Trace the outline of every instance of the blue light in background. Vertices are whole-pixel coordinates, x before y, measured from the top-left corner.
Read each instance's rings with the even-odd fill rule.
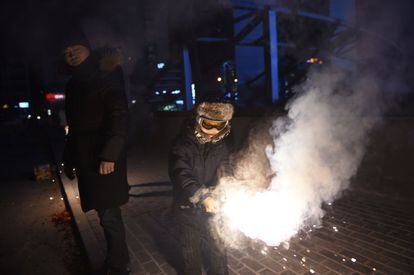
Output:
[[[161,63],[163,62],[157,64],[157,68],[161,70],[162,69],[165,67],[165,63]]]
[[[29,108],[30,104],[29,106],[29,102],[19,102],[18,104],[19,108],[24,109],[25,109]]]
[[[176,100],[176,104],[179,105],[184,105],[184,101],[182,100]]]

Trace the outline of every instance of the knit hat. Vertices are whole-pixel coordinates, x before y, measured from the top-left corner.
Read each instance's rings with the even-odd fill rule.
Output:
[[[62,50],[70,46],[79,45],[85,46],[89,49],[91,49],[90,43],[84,33],[79,29],[71,29],[63,33],[63,37],[61,39],[61,45],[60,49]]]

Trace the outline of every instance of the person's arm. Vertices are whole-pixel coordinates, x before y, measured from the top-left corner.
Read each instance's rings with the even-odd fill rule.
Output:
[[[109,163],[115,163],[119,157],[126,144],[128,127],[128,110],[127,101],[124,89],[122,72],[119,72],[118,76],[113,80],[108,80],[105,84],[104,96],[105,120],[104,145],[98,157],[104,162]]]
[[[169,156],[169,174],[173,184],[178,185],[183,192],[184,192],[183,196],[190,202],[190,198],[194,196],[197,191],[201,190],[204,186],[198,182],[194,174],[192,164],[193,162],[191,154],[185,144],[175,144],[171,150]]]

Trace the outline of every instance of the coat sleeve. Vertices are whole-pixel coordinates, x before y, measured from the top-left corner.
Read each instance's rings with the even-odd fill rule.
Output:
[[[66,140],[64,148],[62,160],[64,164],[72,167],[75,165],[74,156],[74,152],[73,139],[70,134],[68,134]]]
[[[184,144],[177,144],[172,147],[169,156],[169,172],[170,178],[179,191],[184,193],[179,196],[183,197],[188,201],[199,189],[205,187],[197,181],[192,165],[192,157],[190,153]]]
[[[104,142],[103,147],[99,155],[100,159],[113,162],[117,161],[126,144],[128,128],[128,109],[126,97],[123,83],[122,70],[117,76],[106,80],[103,95],[104,99],[105,119]]]

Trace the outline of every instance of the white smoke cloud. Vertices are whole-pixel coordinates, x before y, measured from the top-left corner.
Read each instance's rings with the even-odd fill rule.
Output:
[[[216,216],[215,223],[222,238],[231,246],[239,245],[240,235],[236,232],[241,232],[248,237],[260,240],[269,245],[277,245],[287,241],[298,232],[308,226],[319,225],[324,214],[322,207],[323,203],[331,202],[340,196],[342,191],[348,187],[351,179],[356,173],[364,155],[370,131],[380,123],[384,107],[378,80],[368,75],[356,75],[327,69],[323,72],[311,72],[306,83],[296,89],[299,95],[288,104],[288,115],[274,120],[270,132],[273,144],[260,148],[266,153],[272,176],[269,180],[267,188],[263,188],[263,175],[258,175],[256,182],[253,175],[264,171],[263,164],[253,159],[248,163],[249,157],[257,155],[248,150],[242,161],[238,162],[236,170],[244,173],[236,173],[235,178],[223,178],[214,195],[222,202],[221,215]]]

